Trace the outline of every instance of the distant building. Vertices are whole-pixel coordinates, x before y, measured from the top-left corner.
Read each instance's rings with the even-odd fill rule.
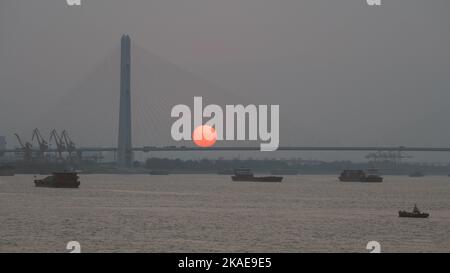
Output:
[[[6,149],[6,138],[4,136],[0,136],[0,156],[3,156],[4,155],[1,151]]]

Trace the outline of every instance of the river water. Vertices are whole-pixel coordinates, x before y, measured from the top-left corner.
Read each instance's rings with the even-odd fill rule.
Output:
[[[13,177],[0,177],[0,252],[67,252],[66,243],[73,240],[80,242],[82,252],[369,252],[366,248],[368,241],[379,241],[382,252],[450,252],[450,177],[436,176],[413,178],[402,176],[385,176],[384,183],[340,183],[335,176],[316,175],[306,176],[285,176],[283,183],[263,183],[231,182],[230,176],[208,175],[177,175],[161,176],[139,175],[81,175],[81,189],[66,189],[34,188],[31,175],[17,175]],[[398,209],[412,210],[414,203],[432,215],[429,219],[416,219],[398,218]]]

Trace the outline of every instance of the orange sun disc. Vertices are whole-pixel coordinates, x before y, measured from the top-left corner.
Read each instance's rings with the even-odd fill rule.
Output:
[[[201,125],[203,126],[198,126],[194,131],[192,137],[193,140],[196,145],[200,147],[204,147],[204,148],[213,146],[216,143],[217,139],[217,134],[216,130],[212,127],[208,125]]]

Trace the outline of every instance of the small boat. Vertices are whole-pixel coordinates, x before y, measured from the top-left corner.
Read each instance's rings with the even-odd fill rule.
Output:
[[[256,177],[255,177],[253,173],[250,169],[246,169],[243,168],[234,170],[235,175],[231,177],[232,181],[253,182],[282,182],[283,178],[283,177],[276,176]]]
[[[399,211],[399,217],[416,218],[428,218],[429,216],[429,214],[428,213],[424,213],[419,210],[415,204],[413,211],[411,212],[403,211]]]
[[[43,179],[34,180],[35,186],[38,187],[65,188],[78,188],[80,185],[79,177],[77,173],[75,172],[56,172],[49,176]]]
[[[0,176],[14,176],[15,174],[15,168],[12,166],[6,165],[2,165],[4,166],[0,166]]]
[[[399,217],[416,218],[428,218],[429,216],[429,214],[427,213],[416,213],[404,211],[399,211]]]
[[[370,173],[367,173],[361,170],[343,170],[339,176],[339,180],[342,182],[383,182],[383,178],[379,175],[377,174],[376,170],[372,169],[368,171]]]

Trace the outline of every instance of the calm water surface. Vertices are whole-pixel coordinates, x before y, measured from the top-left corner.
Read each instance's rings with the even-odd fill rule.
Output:
[[[31,175],[18,175],[14,177],[0,177],[0,252],[66,252],[67,241],[80,241],[83,252],[369,252],[365,249],[368,241],[376,240],[381,243],[383,252],[450,252],[450,177],[432,176],[413,178],[398,176],[387,176],[382,184],[339,183],[335,176],[286,176],[282,184],[231,182],[229,176],[207,175],[180,175],[160,176],[138,175],[81,175],[81,189],[64,189],[34,188]],[[398,209],[411,209],[414,203],[431,214],[430,219],[413,219],[397,218]]]

